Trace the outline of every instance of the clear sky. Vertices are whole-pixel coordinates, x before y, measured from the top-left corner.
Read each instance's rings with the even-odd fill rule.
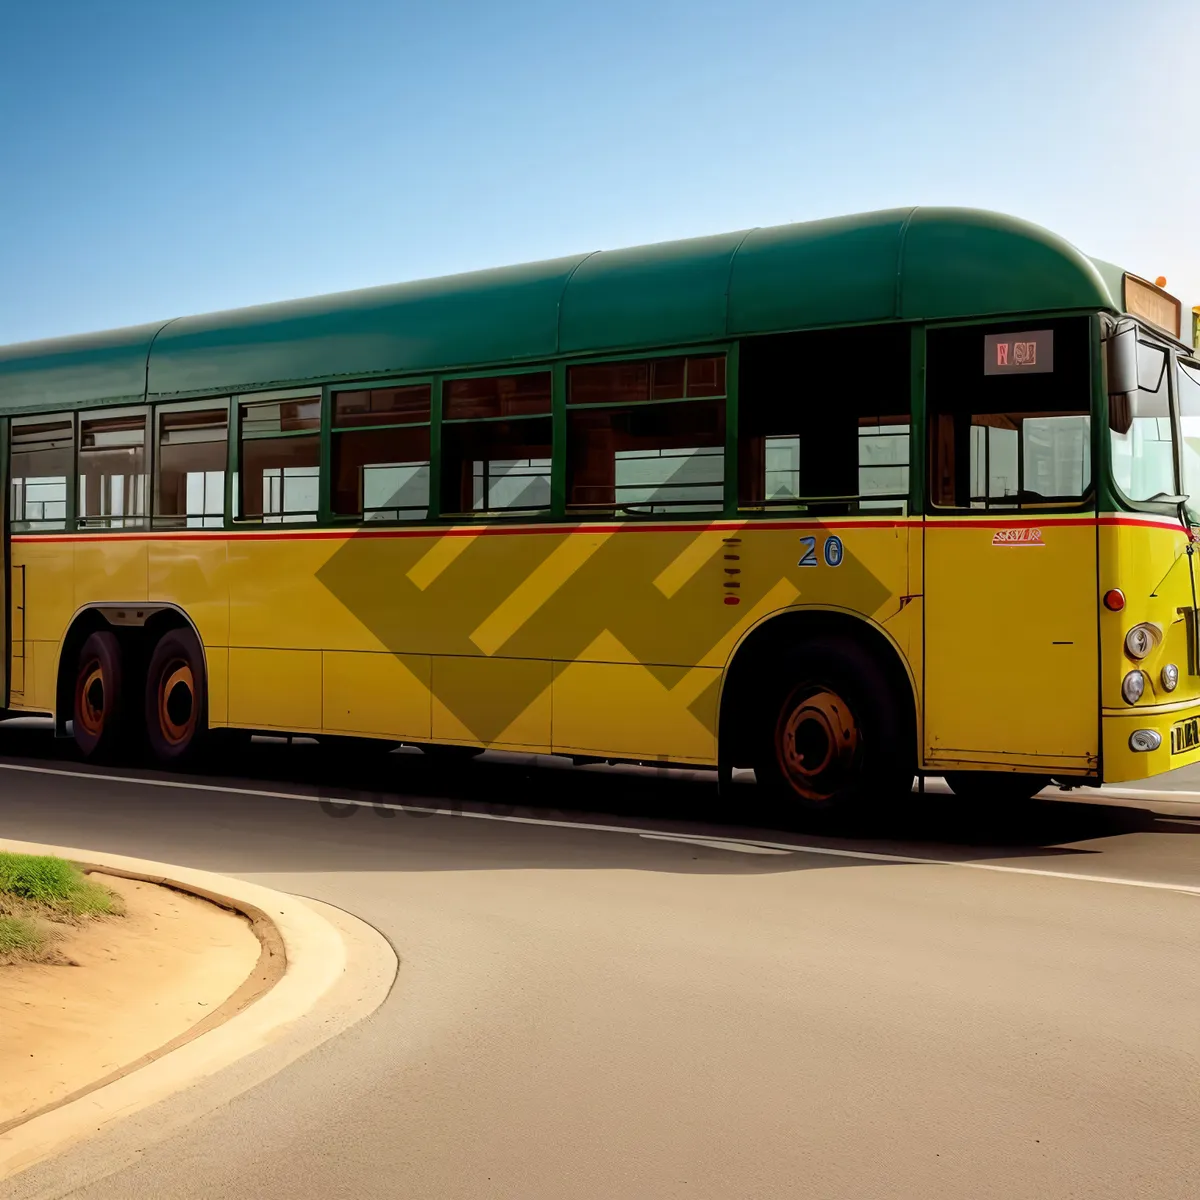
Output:
[[[1200,150],[1200,59],[1200,8],[1190,0],[919,0],[915,3],[674,0],[492,0],[336,0],[105,0],[0,3],[0,344],[565,254],[914,203],[971,205],[1010,212],[1056,229],[1086,251],[1152,278],[1162,273],[1188,310],[1200,301]]]

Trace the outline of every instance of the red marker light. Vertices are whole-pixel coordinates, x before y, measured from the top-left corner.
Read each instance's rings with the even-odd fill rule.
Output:
[[[1103,602],[1106,608],[1114,612],[1121,611],[1125,606],[1125,598],[1122,592],[1118,589],[1111,589],[1103,596]]]

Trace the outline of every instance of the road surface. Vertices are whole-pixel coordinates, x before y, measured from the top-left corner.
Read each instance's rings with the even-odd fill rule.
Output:
[[[0,833],[15,838],[95,848],[223,872],[341,906],[385,933],[402,961],[391,996],[371,1018],[102,1179],[41,1167],[9,1183],[14,1197],[68,1195],[86,1200],[381,1198],[859,1198],[1189,1198],[1200,1195],[1200,893],[1200,841],[1200,777],[1169,778],[1172,799],[1102,797],[1045,804],[1032,815],[972,817],[938,796],[857,841],[824,839],[753,826],[752,782],[721,802],[707,774],[560,765],[495,756],[456,768],[403,752],[353,765],[313,745],[263,745],[200,776],[84,769],[42,730],[0,728]]]

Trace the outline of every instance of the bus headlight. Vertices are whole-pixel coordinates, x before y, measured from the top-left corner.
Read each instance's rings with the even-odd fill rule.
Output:
[[[1130,657],[1136,660],[1142,660],[1158,644],[1162,636],[1161,630],[1158,626],[1148,622],[1143,622],[1130,629],[1125,638],[1125,650]]]
[[[1168,663],[1162,668],[1161,677],[1161,683],[1164,690],[1168,692],[1174,691],[1178,683],[1179,675],[1179,670],[1176,664]]]
[[[1133,732],[1129,739],[1129,748],[1135,752],[1150,752],[1158,749],[1162,742],[1161,734],[1152,729],[1140,729]]]
[[[1139,670],[1133,670],[1126,675],[1122,683],[1121,690],[1124,700],[1131,705],[1135,704],[1143,694],[1146,682],[1144,673]]]

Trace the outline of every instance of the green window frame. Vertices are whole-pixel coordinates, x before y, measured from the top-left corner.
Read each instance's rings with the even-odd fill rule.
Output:
[[[88,408],[78,412],[75,424],[75,477],[72,490],[75,496],[75,527],[81,530],[136,530],[148,528],[150,522],[153,458],[150,407],[145,405]],[[84,474],[84,454],[96,453],[97,457],[135,448],[117,445],[84,447],[86,427],[125,422],[131,429],[136,418],[141,420],[141,471],[128,474]],[[87,479],[101,479],[95,499],[97,513],[86,513],[83,493],[88,490]],[[124,483],[118,489],[110,485],[116,479],[132,481],[132,494]],[[141,512],[127,512],[131,499]]]
[[[431,454],[435,456],[431,482],[431,508],[435,508],[437,517],[458,523],[478,521],[539,524],[562,518],[561,485],[557,481],[562,469],[558,454],[559,390],[562,373],[553,362],[441,374],[436,381],[431,444]],[[541,423],[548,426],[550,451],[547,471],[538,473],[548,480],[549,494],[545,505],[513,506],[465,510],[447,503],[446,444],[458,427],[508,426]],[[490,416],[446,417],[447,395],[450,384],[474,380],[546,375],[549,383],[549,403],[545,412],[513,413]],[[485,467],[481,481],[486,492],[491,486],[491,479]],[[528,478],[514,473],[515,478]]]
[[[1013,513],[1017,514],[1095,512],[1107,480],[1114,487],[1102,449],[1106,435],[1107,403],[1098,369],[1098,316],[1093,312],[1057,310],[1043,313],[988,316],[926,323],[922,336],[922,371],[920,405],[920,449],[921,479],[922,511],[928,516],[948,516],[965,513]],[[1019,433],[1015,458],[1017,487],[1011,497],[993,495],[990,432],[978,436],[975,446],[987,450],[975,460],[983,466],[983,494],[968,497],[965,504],[957,493],[975,490],[955,480],[955,503],[946,503],[948,484],[934,475],[946,469],[938,454],[939,418],[947,417],[946,400],[935,393],[946,386],[941,377],[946,368],[939,356],[944,334],[978,337],[979,367],[970,358],[970,373],[958,387],[960,393],[970,386],[982,396],[982,357],[985,334],[1005,334],[1050,329],[1055,334],[1055,372],[1032,375],[1030,379],[1053,380],[1055,405],[1027,414],[1035,418],[1066,417],[1088,421],[1080,446],[1086,451],[1079,460],[1085,481],[1078,494],[1041,496],[1023,490],[1026,448],[1023,428]],[[1061,401],[1068,387],[1074,387],[1075,407],[1064,407]],[[1083,355],[1064,353],[1074,340],[1087,347]],[[1025,410],[1017,403],[1012,412],[1024,420]],[[986,417],[993,411],[984,407],[979,412]],[[964,464],[961,474],[970,474]]]
[[[243,393],[232,396],[230,485],[232,494],[232,521],[234,525],[267,525],[312,526],[322,523],[322,495],[328,476],[328,441],[325,416],[327,388],[313,387],[254,393]],[[267,442],[300,445],[301,441],[316,442],[315,463],[303,462],[304,454],[295,448],[290,454],[299,461],[288,464],[282,451],[274,456],[258,451],[265,456],[281,459],[276,465],[257,464],[263,471],[262,513],[246,512],[244,484],[248,445]],[[247,409],[301,402],[316,404],[315,424],[291,429],[283,428],[284,416],[281,410],[278,429],[245,429]],[[302,485],[311,480],[311,486],[294,486],[291,495],[311,499],[311,503],[289,508],[288,483]],[[301,421],[313,420],[314,416],[294,415],[290,419]]]
[[[705,521],[737,514],[737,434],[739,342],[731,341],[584,357],[560,363],[560,406],[556,413],[556,463],[561,468],[559,489],[563,513],[575,520],[612,513],[628,520],[660,520],[676,511],[681,519]],[[610,504],[570,504],[569,417],[572,412],[626,411],[634,409],[644,411],[678,405],[714,404],[720,404],[723,422],[721,499],[699,508],[688,500],[633,502],[639,507],[650,511],[638,511],[631,505]],[[703,360],[717,357],[724,358],[724,392],[705,396],[689,396],[686,364],[680,397],[625,401],[617,400],[570,403],[570,372],[579,368],[660,363],[673,360]]]
[[[226,529],[231,525],[233,497],[233,453],[235,414],[232,397],[226,395],[211,398],[158,404],[153,408],[151,450],[151,527],[158,530],[187,528]],[[225,431],[221,441],[222,479],[220,483],[222,511],[218,514],[207,511],[212,495],[212,482],[206,479],[202,486],[204,511],[181,514],[162,514],[162,500],[163,418],[177,415],[223,411],[225,416]]]
[[[76,413],[70,411],[58,411],[25,416],[15,416],[6,421],[7,435],[5,448],[7,497],[5,503],[6,517],[10,531],[21,534],[59,534],[76,528],[77,447],[78,442]],[[32,501],[35,505],[63,503],[63,516],[29,518],[16,516],[18,511],[24,514],[28,502],[23,488],[17,489],[17,478],[13,472],[13,457],[19,450],[18,433],[23,428],[63,426],[70,432],[54,440],[69,442],[65,449],[69,467],[62,479],[63,496],[61,501],[48,498],[44,492]],[[21,475],[22,485],[27,478],[42,479],[58,478]],[[15,503],[19,489],[22,493],[20,507]]]
[[[438,376],[426,374],[422,375],[327,385],[324,390],[322,431],[323,435],[322,461],[328,467],[322,471],[321,508],[322,523],[342,527],[349,525],[369,525],[373,527],[426,523],[434,517],[437,471],[436,439],[434,430],[438,390]],[[389,504],[367,508],[364,486],[362,512],[341,511],[337,499],[339,456],[338,437],[382,433],[428,430],[428,491],[425,506]],[[337,417],[337,398],[346,394],[415,388],[424,387],[429,390],[429,417],[424,420],[403,420],[354,424],[339,423]],[[396,512],[396,517],[385,516],[389,512]],[[415,515],[399,515],[403,510]],[[405,462],[393,465],[406,466],[412,464]]]

